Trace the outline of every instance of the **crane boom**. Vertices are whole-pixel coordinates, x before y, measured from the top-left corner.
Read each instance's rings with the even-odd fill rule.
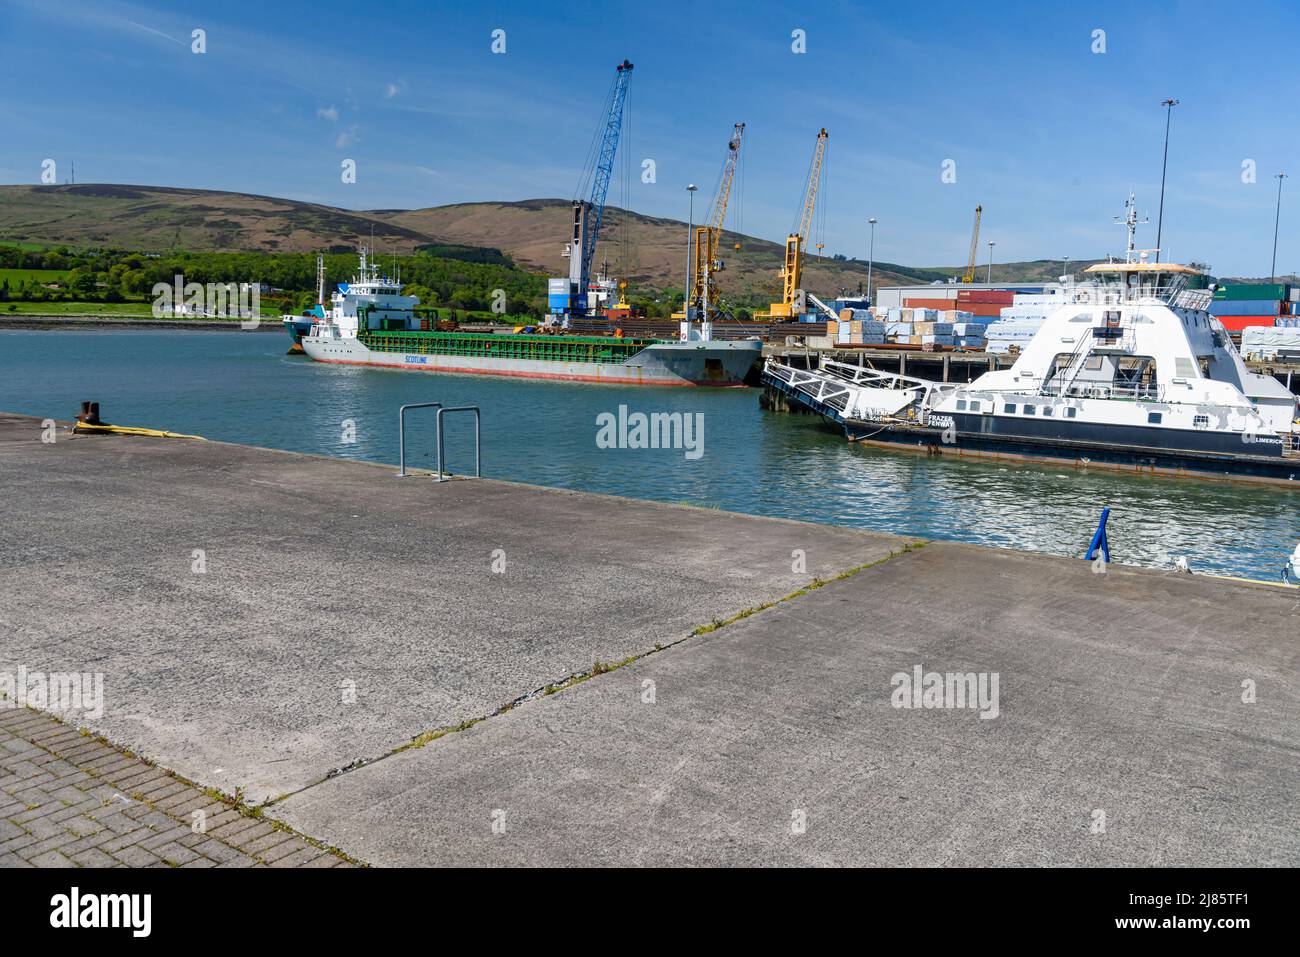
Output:
[[[805,198],[798,233],[802,244],[805,245],[812,226],[816,198],[820,182],[822,166],[828,134],[824,128],[819,133],[812,163],[810,167],[809,176],[805,192]]]
[[[599,151],[596,158],[589,200],[574,201],[571,241],[565,247],[564,255],[569,258],[569,275],[567,279],[551,279],[548,286],[548,301],[552,319],[586,315],[588,311],[588,295],[591,269],[600,234],[607,195],[622,127],[625,99],[633,66],[626,58],[616,69],[616,74],[605,109]]]
[[[966,270],[963,276],[963,283],[974,283],[975,275],[979,233],[982,210],[982,206],[976,205],[974,224]]]
[[[828,134],[824,127],[819,132],[806,186],[798,230],[787,237],[784,263],[781,272],[783,288],[781,302],[772,304],[769,315],[775,318],[790,318],[800,311],[803,254],[812,225]]]
[[[606,119],[599,158],[594,176],[590,201],[585,211],[587,222],[581,249],[581,268],[584,281],[589,275],[600,232],[609,184],[622,126],[623,109],[633,65],[625,59],[617,68],[616,79]]]
[[[714,273],[723,267],[717,257],[718,247],[725,218],[743,136],[745,123],[736,123],[728,145],[727,152],[711,212],[703,225],[696,227],[695,241],[692,264],[692,290],[690,302],[701,318],[707,318],[705,311],[715,311],[717,300],[713,293]]]

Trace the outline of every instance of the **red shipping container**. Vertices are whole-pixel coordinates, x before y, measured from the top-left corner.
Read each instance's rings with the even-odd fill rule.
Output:
[[[995,303],[1001,305],[1013,305],[1015,292],[998,290],[958,290],[957,298],[960,302],[983,303]]]
[[[1240,332],[1248,326],[1260,326],[1271,327],[1275,325],[1277,317],[1270,315],[1262,316],[1223,316],[1217,317],[1228,332]]]
[[[969,302],[963,302],[958,305],[959,309],[969,312],[980,317],[987,317],[1000,318],[1003,305],[995,303]]]

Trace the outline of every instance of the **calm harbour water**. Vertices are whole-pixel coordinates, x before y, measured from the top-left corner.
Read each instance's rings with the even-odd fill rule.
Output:
[[[1286,557],[1300,539],[1300,490],[1192,480],[1137,478],[1040,466],[962,462],[850,445],[813,418],[760,411],[757,390],[640,389],[327,366],[286,354],[287,336],[263,332],[105,331],[0,331],[0,411],[70,419],[82,400],[97,399],[107,422],[169,429],[234,442],[380,462],[397,462],[397,407],[425,400],[482,407],[484,476],[509,480],[913,535],[1082,556],[1104,505],[1112,508],[1109,534],[1113,561],[1168,568],[1183,555],[1194,570],[1275,580]],[[623,405],[631,411],[704,413],[704,455],[688,460],[681,450],[601,449],[596,444],[597,416]],[[427,468],[433,463],[432,412],[408,413],[408,462]],[[448,467],[461,473],[473,470],[472,423],[466,418],[448,423]],[[344,442],[344,420],[355,421],[355,443]]]

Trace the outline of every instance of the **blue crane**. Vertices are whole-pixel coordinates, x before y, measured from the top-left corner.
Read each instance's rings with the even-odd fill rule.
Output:
[[[550,279],[548,291],[548,300],[551,314],[561,319],[586,315],[588,308],[587,297],[591,268],[601,228],[606,199],[621,131],[627,89],[633,66],[626,58],[616,69],[616,75],[607,106],[599,150],[596,161],[589,201],[575,201],[572,238],[565,254],[570,257],[569,279]]]

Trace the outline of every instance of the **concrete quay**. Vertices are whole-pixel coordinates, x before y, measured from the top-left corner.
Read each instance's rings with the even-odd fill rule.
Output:
[[[1300,864],[1300,653],[1300,591],[1111,565],[1103,576],[1081,561],[484,480],[436,483],[381,466],[213,442],[59,433],[46,443],[39,419],[0,413],[0,674],[102,673],[103,710],[36,706],[199,787],[219,792],[313,842],[370,865],[1292,865]],[[971,703],[899,690],[915,671],[966,676],[987,695]]]

